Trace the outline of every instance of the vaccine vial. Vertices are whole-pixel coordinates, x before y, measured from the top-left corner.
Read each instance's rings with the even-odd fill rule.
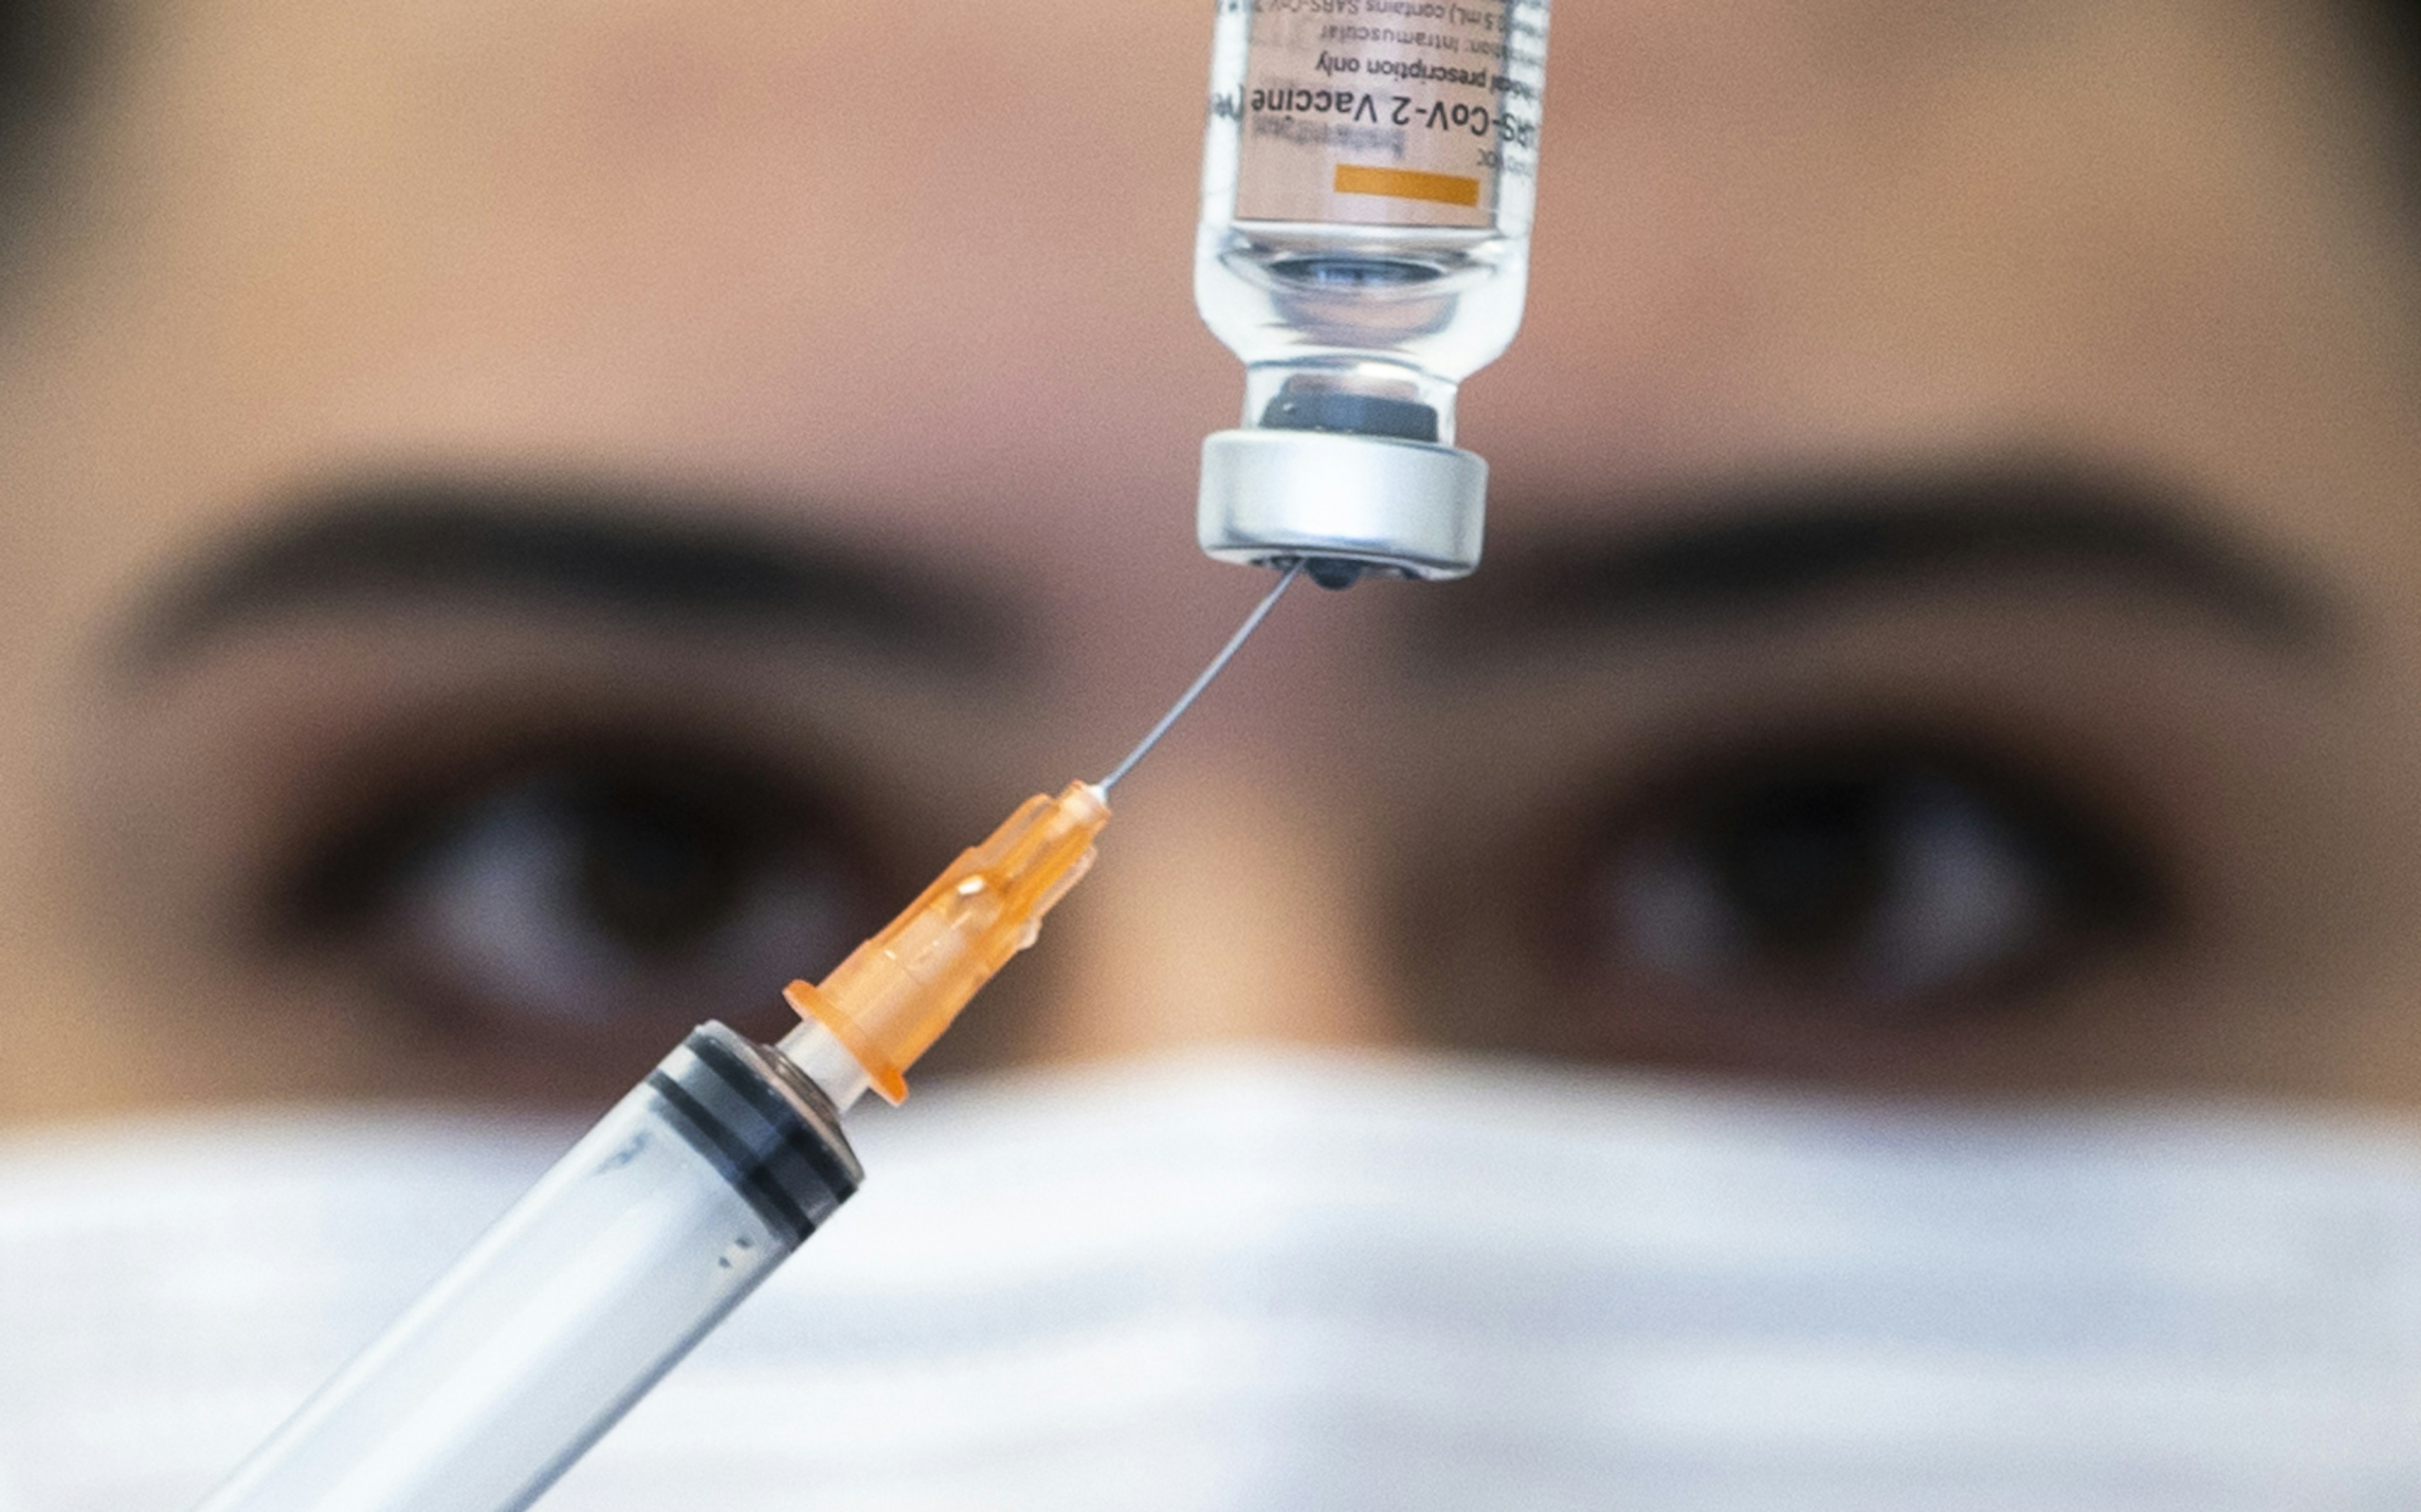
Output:
[[[1218,559],[1263,565],[1304,560],[1332,585],[1371,571],[1435,581],[1468,574],[1480,559],[1487,475],[1485,460],[1453,445],[1460,382],[1506,351],[1521,322],[1526,287],[1549,18],[1549,0],[1219,0],[1195,280],[1205,323],[1246,366],[1243,425],[1206,440],[1197,522],[1202,548]]]

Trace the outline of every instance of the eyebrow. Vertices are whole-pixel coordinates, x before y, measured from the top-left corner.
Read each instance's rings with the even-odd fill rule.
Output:
[[[498,605],[661,627],[840,638],[953,672],[986,671],[1012,659],[1019,647],[1006,609],[964,586],[945,583],[916,566],[736,519],[739,502],[601,486],[400,479],[320,491],[184,567],[140,607],[120,647],[123,667],[136,675],[164,671],[234,631],[273,621],[398,608]]]
[[[1641,630],[1700,627],[1924,589],[2042,577],[2109,583],[2198,615],[2267,649],[2304,654],[2325,650],[2343,626],[2340,606],[2296,563],[2232,537],[2177,496],[2146,485],[2057,465],[1920,476],[1901,475],[1739,491],[1715,498],[1655,501],[1671,522],[1632,532],[1568,531],[1526,542],[1471,579],[1438,592],[1429,647],[1447,660],[1570,629]],[[1644,506],[1628,506],[1608,515],[1643,513]]]

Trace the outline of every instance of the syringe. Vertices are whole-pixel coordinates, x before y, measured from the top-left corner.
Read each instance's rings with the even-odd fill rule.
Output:
[[[246,1460],[198,1512],[514,1512],[536,1500],[855,1191],[864,1175],[838,1117],[869,1088],[896,1102],[905,1097],[904,1073],[1007,960],[1034,942],[1043,918],[1089,869],[1113,789],[1228,662],[1303,569],[1290,568],[1166,716],[1106,778],[1028,800],[983,843],[966,851],[887,927],[865,943],[820,984],[792,983],[786,995],[803,1022],[771,1047],[711,1021],[700,1027],[605,1115],[421,1299]]]

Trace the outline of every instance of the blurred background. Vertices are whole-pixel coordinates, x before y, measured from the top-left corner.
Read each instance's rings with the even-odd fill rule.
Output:
[[[11,5],[5,364],[8,985],[0,1107],[21,1119],[157,1102],[397,1094],[595,1100],[706,1012],[763,1025],[773,984],[819,968],[1020,794],[1107,766],[1259,589],[1195,557],[1185,526],[1198,438],[1230,420],[1239,377],[1187,297],[1205,25],[1185,8],[602,6],[41,5]],[[2398,1100],[2415,1090],[2416,740],[2413,119],[2400,8],[2319,4],[1586,6],[1559,20],[1529,330],[1469,395],[1466,441],[1498,464],[1491,572],[1440,592],[1392,584],[1295,606],[1129,802],[1136,821],[1049,956],[1023,966],[953,1052],[968,1066],[1236,1039],[1426,1043],[1903,1087],[2218,1086]]]
[[[784,981],[820,973],[1023,795],[1104,770],[1195,670],[1267,581],[1199,558],[1189,523],[1199,438],[1233,422],[1241,374],[1194,314],[1189,277],[1210,17],[1198,5],[162,0],[8,0],[0,35],[0,1119],[62,1140],[102,1119],[252,1108],[440,1106],[485,1118],[595,1111],[702,1018],[774,1032]],[[1493,1076],[1598,1068],[1723,1098],[1838,1094],[1876,1115],[2076,1117],[2159,1106],[2402,1120],[2421,1094],[2421,242],[2416,28],[2390,0],[1593,0],[1555,15],[1529,320],[1509,356],[1465,390],[1462,441],[1495,465],[1489,565],[1467,583],[1299,594],[1122,799],[1098,875],[936,1056],[939,1071],[1104,1065],[1227,1046],[1463,1055]]]

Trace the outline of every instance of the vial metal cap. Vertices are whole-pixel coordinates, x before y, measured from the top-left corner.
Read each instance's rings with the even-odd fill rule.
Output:
[[[1314,557],[1348,561],[1421,580],[1441,581],[1468,575],[1481,559],[1488,463],[1475,453],[1435,444],[1335,431],[1249,429],[1216,432],[1204,442],[1196,534],[1202,549],[1215,559],[1249,565]]]

